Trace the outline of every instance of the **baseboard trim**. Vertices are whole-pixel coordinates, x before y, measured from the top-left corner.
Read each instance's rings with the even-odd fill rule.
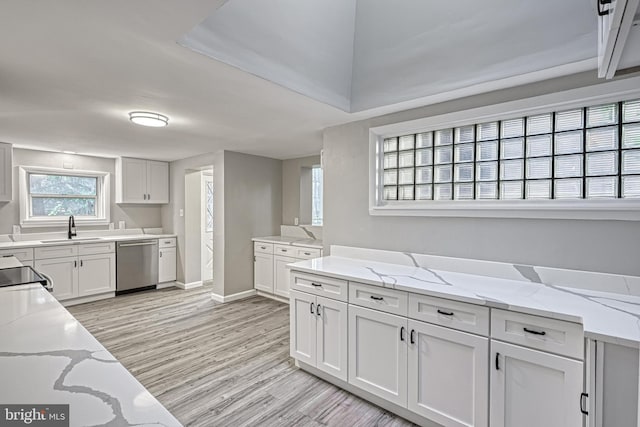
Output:
[[[177,281],[176,280],[175,285],[175,286],[181,289],[187,290],[203,286],[203,282],[201,281],[197,281],[188,283],[184,283]]]
[[[211,299],[217,302],[224,303],[230,302],[242,299],[248,298],[255,295],[256,291],[253,289],[241,292],[225,296],[217,294],[211,292]]]
[[[173,287],[177,287],[177,282],[173,281],[172,282],[168,282],[157,284],[156,289],[163,289]]]
[[[110,292],[102,294],[83,297],[66,300],[59,301],[62,305],[66,307],[85,303],[97,301],[116,297],[115,292]]]
[[[299,368],[319,378],[351,393],[369,402],[395,414],[420,426],[427,427],[441,427],[441,425],[412,412],[407,409],[385,400],[381,398],[339,379],[316,368],[294,359]]]
[[[257,295],[271,299],[284,303],[289,304],[289,299],[285,297],[280,296],[273,294],[268,293],[257,290],[257,292],[256,290]]]

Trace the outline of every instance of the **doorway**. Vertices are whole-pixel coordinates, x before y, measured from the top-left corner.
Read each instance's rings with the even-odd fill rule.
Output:
[[[190,282],[201,283],[205,285],[211,285],[213,281],[213,243],[214,219],[213,205],[214,199],[213,172],[212,166],[185,171],[185,263],[193,273],[190,277]]]

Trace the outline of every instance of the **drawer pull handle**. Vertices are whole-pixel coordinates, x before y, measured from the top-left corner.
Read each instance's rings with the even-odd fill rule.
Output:
[[[406,334],[404,334],[405,330],[405,328],[403,325],[400,330],[400,339],[401,341],[405,341],[404,335]]]
[[[415,331],[413,328],[410,333],[410,342],[411,344],[415,344]]]
[[[313,282],[311,282],[311,285],[315,287],[320,287],[323,285]]]
[[[449,316],[453,316],[454,314],[453,312],[449,312],[438,309],[437,312],[438,313],[442,315]]]
[[[382,301],[383,299],[383,297],[381,297],[372,295],[369,297],[373,300],[378,301]]]
[[[286,252],[289,250],[285,249],[281,249],[282,252]]]
[[[261,249],[264,249],[262,250],[266,249],[266,246],[261,246]]]
[[[589,415],[589,413],[588,411],[584,409],[584,401],[590,396],[588,395],[590,394],[582,392],[584,393],[581,393],[580,398],[579,405],[580,403],[580,410],[583,415]]]
[[[310,256],[312,254],[309,252],[304,252],[304,255]]]
[[[525,327],[524,326],[523,330],[528,333],[541,336],[547,335],[545,331],[538,331],[529,329]]]
[[[314,314],[314,304],[312,301],[310,304],[310,313],[313,314]]]
[[[12,257],[15,255],[11,254],[8,254],[10,255],[4,255],[1,257],[6,258]]]
[[[317,316],[320,316],[321,314],[320,309],[321,311],[321,306],[322,305],[318,304],[316,306],[316,312]]]
[[[498,352],[496,353],[495,362],[495,368],[496,370],[500,370],[499,361],[500,353]]]

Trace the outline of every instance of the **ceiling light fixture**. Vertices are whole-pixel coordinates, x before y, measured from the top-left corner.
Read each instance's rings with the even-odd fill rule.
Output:
[[[151,127],[163,127],[168,125],[169,118],[166,116],[158,113],[141,111],[135,111],[129,113],[129,117],[132,122],[139,125]]]

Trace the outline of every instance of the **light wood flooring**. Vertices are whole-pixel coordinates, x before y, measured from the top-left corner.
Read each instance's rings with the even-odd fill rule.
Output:
[[[186,426],[412,426],[409,422],[296,368],[289,356],[289,306],[260,296],[221,305],[211,300],[209,287],[189,290],[167,289],[127,295],[111,299],[70,307],[69,311],[171,412]]]

